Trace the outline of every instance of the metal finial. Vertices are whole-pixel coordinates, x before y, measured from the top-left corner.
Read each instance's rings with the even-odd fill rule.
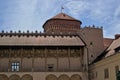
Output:
[[[61,14],[63,12],[64,8],[65,7],[61,6]]]

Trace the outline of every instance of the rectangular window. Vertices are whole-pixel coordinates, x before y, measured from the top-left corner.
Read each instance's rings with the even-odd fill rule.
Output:
[[[108,69],[104,69],[104,77],[105,79],[109,78],[109,70]]]
[[[97,71],[93,72],[91,74],[91,79],[93,79],[97,78]]]
[[[97,70],[95,73],[95,78],[97,78]]]
[[[119,70],[119,66],[115,66],[115,68],[116,74]]]
[[[11,70],[12,72],[16,72],[20,71],[20,63],[18,62],[12,62],[11,65]]]
[[[92,74],[91,78],[94,79],[94,72],[92,72]]]

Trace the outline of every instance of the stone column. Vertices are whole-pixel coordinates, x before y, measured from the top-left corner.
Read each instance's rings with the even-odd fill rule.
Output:
[[[34,48],[33,47],[31,52],[32,54],[32,72],[34,72]]]
[[[44,50],[45,58],[45,70],[47,73],[47,56],[46,49],[47,51],[46,47]]]
[[[10,66],[11,68],[10,64],[11,66],[11,60],[10,62],[11,58],[10,60],[11,53],[11,49],[9,47],[9,61],[8,68],[8,72],[10,72]]]
[[[23,49],[21,47],[21,62],[20,66],[21,64],[20,69],[21,73],[23,71],[22,68],[22,63],[23,59],[22,52],[23,54]]]
[[[57,46],[56,56],[57,54],[56,58],[57,56],[57,72],[59,68],[59,66],[58,63],[59,65],[58,61],[59,63],[58,58],[59,60],[58,52],[58,48]]]
[[[69,66],[69,70],[70,72],[71,68],[70,65],[71,67],[70,62],[70,47],[68,47],[68,56]]]

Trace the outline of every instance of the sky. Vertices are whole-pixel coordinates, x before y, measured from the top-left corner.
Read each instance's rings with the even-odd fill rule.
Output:
[[[45,22],[47,20],[51,18],[61,12],[61,6],[65,7],[64,8],[63,12],[81,21],[82,21],[82,27],[91,25],[90,26],[94,25],[97,27],[101,27],[102,25],[103,29],[104,37],[110,38],[114,38],[115,33],[116,34],[120,34],[120,0],[0,0],[0,33],[2,30],[10,32],[8,31],[12,30],[13,31],[20,31],[18,30],[24,31],[28,31],[26,30],[33,31],[39,31],[43,32],[43,30],[42,26]]]

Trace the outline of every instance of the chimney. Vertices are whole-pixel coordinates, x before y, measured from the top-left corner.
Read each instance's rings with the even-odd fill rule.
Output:
[[[116,34],[115,36],[115,40],[119,38],[120,36],[120,34]]]

